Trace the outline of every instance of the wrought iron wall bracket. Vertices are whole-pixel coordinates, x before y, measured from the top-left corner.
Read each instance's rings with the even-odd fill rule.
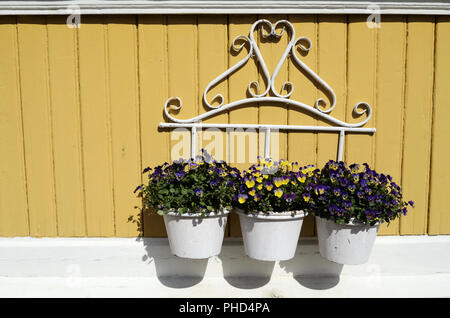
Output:
[[[311,49],[313,43],[306,37],[296,38],[293,25],[288,20],[280,20],[273,24],[269,20],[262,19],[255,22],[252,26],[248,36],[240,35],[232,40],[231,49],[237,52],[241,51],[247,42],[249,48],[246,56],[234,65],[211,81],[206,87],[203,94],[203,102],[210,110],[205,113],[189,119],[179,119],[174,117],[169,113],[169,109],[178,110],[182,108],[182,100],[178,97],[169,97],[164,106],[164,113],[172,123],[160,123],[158,127],[167,128],[191,128],[191,157],[195,157],[196,151],[196,141],[197,129],[208,128],[217,128],[221,129],[232,128],[251,128],[265,131],[265,139],[264,154],[266,158],[270,157],[270,134],[272,130],[318,131],[339,132],[337,160],[343,160],[344,139],[347,132],[356,133],[374,133],[376,128],[360,128],[370,120],[372,113],[370,105],[364,102],[360,102],[355,105],[353,111],[358,116],[366,114],[365,119],[357,123],[346,123],[329,115],[336,105],[336,95],[329,85],[303,62],[299,59],[296,53],[296,47],[305,52]],[[268,124],[228,124],[200,123],[203,119],[208,118],[225,111],[244,105],[259,102],[267,102],[277,105],[288,105],[302,110],[309,115],[320,118],[335,126],[272,125]],[[219,104],[214,106],[208,101],[207,93],[216,85],[244,66],[251,57],[255,58],[259,64],[266,87],[265,92],[260,92],[261,88],[257,80],[250,82],[247,88],[248,93],[251,97],[225,104],[223,94],[217,94],[210,101],[218,100]],[[330,98],[330,105],[322,98],[318,98],[312,106],[289,98],[294,90],[294,84],[288,81],[284,82],[279,93],[275,88],[275,80],[283,64],[289,56],[299,67],[313,79]],[[262,38],[281,38],[286,31],[289,37],[289,42],[272,75],[271,76],[254,37],[254,33],[259,26]],[[243,42],[238,45],[238,41]]]

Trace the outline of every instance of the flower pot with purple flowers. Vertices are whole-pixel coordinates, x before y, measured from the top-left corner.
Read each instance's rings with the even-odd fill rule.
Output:
[[[294,258],[304,218],[307,214],[304,209],[307,205],[310,196],[305,190],[314,177],[314,168],[310,166],[299,168],[297,163],[290,163],[284,160],[276,161],[259,159],[259,163],[252,166],[242,174],[242,178],[237,193],[234,198],[235,211],[239,216],[246,255],[252,258],[263,261],[279,261]]]
[[[217,162],[203,150],[202,156],[198,156],[194,159],[187,160],[181,159],[170,164],[165,163],[152,169],[148,168],[144,169],[144,173],[149,173],[148,184],[139,186],[135,191],[139,190],[143,198],[144,207],[163,216],[171,251],[175,255],[185,258],[200,259],[208,258],[220,254],[228,215],[232,205],[232,200],[240,175],[239,170],[231,167],[223,161]]]
[[[367,164],[363,164],[364,168],[357,164],[348,165],[343,162],[336,162],[331,160],[325,164],[324,168],[320,171],[320,175],[312,186],[314,191],[310,203],[310,211],[315,215],[317,228],[320,254],[325,258],[336,263],[354,265],[366,263],[370,256],[380,224],[384,222],[388,223],[401,215],[406,215],[408,206],[414,206],[414,201],[404,202],[401,189],[393,180],[391,176],[378,173],[370,168]]]

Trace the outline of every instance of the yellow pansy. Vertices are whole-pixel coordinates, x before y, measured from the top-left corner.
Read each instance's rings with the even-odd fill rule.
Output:
[[[274,181],[275,186],[278,187],[279,187],[283,184],[283,180],[280,178],[275,178]]]
[[[282,190],[278,188],[278,190],[277,188],[274,192],[275,196],[277,196],[279,198],[283,195],[283,191]]]
[[[308,193],[304,193],[303,196],[304,201],[307,202],[310,200],[310,195]]]
[[[255,183],[255,181],[250,179],[247,179],[245,184],[246,184],[247,187],[250,188],[254,187]]]
[[[256,192],[256,191],[254,188],[250,190],[249,193],[251,196],[255,196]]]

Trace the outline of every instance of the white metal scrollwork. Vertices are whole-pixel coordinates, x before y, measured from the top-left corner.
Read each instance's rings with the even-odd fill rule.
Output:
[[[196,149],[195,142],[197,128],[251,128],[264,129],[266,134],[265,143],[265,157],[270,157],[270,129],[310,131],[334,131],[339,132],[338,160],[342,160],[343,154],[343,147],[345,132],[360,132],[371,133],[375,132],[375,128],[359,128],[369,121],[372,114],[371,106],[364,102],[360,102],[355,105],[353,111],[358,116],[366,114],[365,119],[357,123],[346,123],[329,115],[336,105],[336,96],[332,88],[319,76],[297,57],[296,48],[306,52],[311,49],[313,43],[306,37],[296,38],[293,25],[288,20],[280,20],[273,24],[265,18],[257,21],[252,25],[249,36],[239,35],[232,41],[231,48],[237,52],[241,51],[247,42],[249,47],[247,55],[234,65],[211,81],[206,87],[203,94],[203,103],[212,110],[189,119],[178,119],[169,114],[169,109],[178,110],[182,108],[182,100],[178,97],[169,97],[164,106],[164,114],[174,123],[160,123],[159,127],[166,128],[183,127],[192,129],[191,150],[191,156],[195,157]],[[203,124],[199,121],[235,107],[256,102],[267,102],[297,107],[328,122],[337,126],[319,126],[248,124]],[[261,68],[264,81],[266,85],[265,91],[261,93],[258,81],[250,82],[247,89],[251,97],[225,104],[223,94],[218,94],[213,97],[210,104],[207,98],[207,92],[213,87],[245,65],[252,56],[256,58]],[[330,99],[330,103],[327,109],[327,102],[322,98],[318,98],[312,106],[289,98],[295,89],[293,83],[287,81],[282,84],[280,92],[275,89],[275,80],[281,68],[288,56],[317,83]],[[253,34],[259,25],[262,38],[281,38],[286,31],[289,37],[289,42],[272,75],[271,76]],[[213,106],[212,101],[217,101],[219,105]],[[266,33],[266,28],[271,31]],[[268,97],[269,92],[273,95]],[[241,45],[236,43],[242,41]],[[281,31],[277,32],[281,26]],[[287,93],[282,94],[283,90]]]

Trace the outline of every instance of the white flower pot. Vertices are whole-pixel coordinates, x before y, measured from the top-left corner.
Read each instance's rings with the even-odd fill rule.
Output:
[[[373,226],[366,225],[362,223],[355,221],[348,224],[337,224],[333,221],[322,218],[316,216],[316,220],[318,237],[320,254],[325,258],[336,263],[342,264],[355,265],[366,263],[368,261],[379,227],[379,223]]]
[[[247,214],[237,208],[235,212],[239,215],[242,234],[243,236],[245,252],[251,258],[263,261],[279,261],[292,259],[294,257],[304,218],[307,214],[302,211],[296,211],[294,215],[290,212],[272,213],[266,214],[262,213],[254,214]]]
[[[185,258],[198,259],[203,259],[218,255],[221,251],[227,219],[229,211],[225,210],[218,213],[205,214],[203,218],[200,213],[190,213],[182,214],[171,212],[164,214],[164,220],[168,236],[171,251],[174,255]]]

